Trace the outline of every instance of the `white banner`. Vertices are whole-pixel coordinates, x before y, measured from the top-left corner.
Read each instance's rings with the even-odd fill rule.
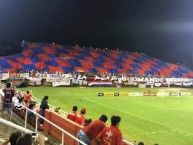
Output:
[[[29,84],[32,85],[41,85],[41,82],[42,78],[38,78],[28,77],[29,81]]]
[[[58,78],[46,78],[46,82],[54,82],[58,81]]]
[[[72,84],[77,84],[78,86],[79,83],[78,79],[74,79],[74,77],[72,80]]]
[[[150,86],[154,86],[154,82],[153,81],[149,81],[145,83],[147,84],[145,85]]]
[[[20,75],[19,73],[20,77],[25,78],[29,78],[29,73],[20,73]]]
[[[78,83],[80,86],[83,85],[83,80],[78,80]]]
[[[157,87],[161,87],[162,85],[162,83],[155,83],[154,86]]]
[[[40,81],[41,83],[42,78],[39,78],[29,77],[27,78],[31,81],[35,81],[39,82]]]
[[[52,82],[52,86],[54,87],[59,86],[70,86],[71,84],[70,80],[66,80],[68,81],[55,82]]]
[[[139,83],[138,86],[140,88],[146,88],[146,84],[144,83]]]
[[[182,82],[174,82],[174,85],[178,86],[182,86]]]
[[[88,82],[85,80],[78,80],[78,83],[81,87],[83,85],[87,85]]]
[[[9,73],[3,73],[2,76],[2,80],[5,80],[9,78]]]
[[[192,82],[183,82],[183,86],[189,87],[187,86],[192,86],[193,84]]]
[[[89,83],[85,80],[83,80],[83,85],[87,85]]]
[[[93,82],[88,82],[88,86],[102,86],[106,85],[107,86],[111,86],[112,84],[112,82],[110,81],[91,81]]]

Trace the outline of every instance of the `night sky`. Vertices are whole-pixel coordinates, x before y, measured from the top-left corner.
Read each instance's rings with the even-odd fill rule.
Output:
[[[53,42],[68,45],[73,45],[78,44],[81,46],[90,46],[104,48],[125,50],[132,51],[138,51],[143,52],[151,56],[170,62],[178,63],[177,62],[191,65],[192,60],[193,42],[193,0],[110,0],[0,0],[0,44],[19,43],[23,40],[39,42]]]

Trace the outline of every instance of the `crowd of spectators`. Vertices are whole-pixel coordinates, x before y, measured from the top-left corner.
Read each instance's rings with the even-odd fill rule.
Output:
[[[119,128],[119,124],[121,120],[122,119],[118,116],[112,116],[111,119],[111,124],[109,127],[106,123],[108,119],[109,118],[105,115],[101,115],[99,119],[93,121],[82,129],[78,132],[77,136],[80,140],[88,145],[121,145],[123,144],[122,135],[122,134]],[[82,143],[78,144],[81,145],[81,144]]]
[[[106,125],[106,123],[108,119],[109,118],[105,115],[104,114],[99,117],[99,119],[93,121],[90,119],[85,119],[86,109],[84,108],[81,109],[79,114],[78,112],[78,108],[77,106],[73,106],[72,108],[72,112],[68,113],[67,118],[79,124],[84,126],[83,129],[79,130],[77,136],[80,140],[88,145],[109,145],[107,144],[116,145],[122,145],[122,134],[118,127],[121,120],[122,119],[118,116],[112,116],[111,119],[111,125],[109,126]]]
[[[48,96],[44,96],[42,100],[40,105],[32,100],[33,94],[32,96],[32,92],[28,91],[24,92],[20,90],[18,91],[13,87],[11,83],[7,83],[5,87],[1,93],[0,94],[0,113],[2,113],[2,117],[10,121],[11,120],[12,112],[13,110],[20,113],[25,114],[26,109],[24,108],[26,107],[30,109],[32,111],[28,111],[27,114],[27,118],[30,119],[34,119],[34,121],[36,116],[35,116],[34,112],[36,112],[43,116],[44,116],[45,109],[49,109],[48,100]],[[38,134],[36,141],[37,141],[36,144],[32,138],[33,137],[32,134],[27,133],[25,134],[21,134],[23,133],[16,131],[18,132],[13,132],[10,136],[10,138],[1,145],[32,145],[32,141],[34,145],[35,144],[44,145],[45,138],[43,134]],[[40,120],[40,124],[42,122],[44,121]]]
[[[1,94],[0,92],[0,111],[3,115],[3,118],[9,120],[11,120],[12,113],[13,109],[15,112],[19,112],[21,114],[25,114],[26,110],[25,107],[31,110],[32,111],[28,111],[27,114],[28,119],[35,119],[36,115],[35,116],[35,112],[40,114],[40,115],[44,116],[45,109],[49,109],[48,100],[49,97],[48,96],[44,96],[41,102],[41,104],[39,104],[33,100],[32,99],[33,96],[32,93],[33,92],[27,91],[16,90],[11,84],[12,83],[7,83]],[[40,124],[42,123],[43,125],[43,121],[41,118],[40,120]]]
[[[106,125],[108,118],[106,115],[101,115],[99,118],[99,119],[93,121],[88,119],[87,120],[88,122],[86,123],[85,115],[86,113],[86,109],[84,108],[81,109],[79,114],[77,113],[78,109],[77,105],[72,107],[72,112],[68,113],[67,118],[79,124],[84,126],[83,129],[79,130],[78,134],[77,135],[78,139],[80,139],[80,140],[88,145],[109,145],[107,144],[116,145],[122,145],[122,134],[119,128],[118,128],[120,120],[122,119],[118,116],[112,116],[111,119],[111,125],[109,126]]]

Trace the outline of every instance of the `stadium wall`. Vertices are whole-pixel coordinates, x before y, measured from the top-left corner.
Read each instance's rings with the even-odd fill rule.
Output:
[[[45,113],[45,118],[49,120],[55,124],[59,126],[73,135],[76,136],[78,132],[81,128],[83,128],[84,127],[68,119],[64,116],[62,116],[62,115],[50,110],[46,110]],[[59,140],[63,139],[62,138],[62,132],[60,131],[56,128],[46,122],[44,122],[44,128],[43,128],[45,132],[49,133],[54,137]],[[78,143],[73,139],[66,135],[64,135],[64,143],[68,145],[78,145]],[[123,145],[132,145],[130,144],[129,144],[123,141]]]

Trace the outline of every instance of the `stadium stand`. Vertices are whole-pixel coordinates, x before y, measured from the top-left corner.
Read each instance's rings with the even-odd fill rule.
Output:
[[[12,55],[0,57],[0,64],[1,72],[15,72],[23,70],[29,71],[30,70],[35,70],[40,71],[45,70],[51,72],[86,72],[98,73],[125,74],[145,76],[151,75],[152,76],[177,77],[193,77],[193,71],[190,69],[183,66],[178,65],[165,62],[158,59],[147,56],[146,54],[133,52],[125,52],[114,50],[106,50],[90,48],[84,48],[77,46],[64,46],[55,44],[35,43],[27,43],[27,47],[20,53]]]
[[[66,73],[79,72],[92,73],[96,74],[100,73],[121,74],[126,74],[132,76],[144,76],[142,77],[151,76],[172,77],[181,78],[179,77],[189,78],[193,77],[193,71],[190,69],[183,66],[178,65],[165,62],[158,59],[147,56],[146,54],[133,52],[125,52],[114,50],[106,50],[90,48],[84,48],[77,46],[65,46],[53,44],[37,43],[28,43],[27,48],[20,53],[12,55],[0,57],[0,71],[4,73],[8,72],[14,74],[15,72],[26,71],[46,71],[51,73],[60,72]],[[65,129],[76,137],[77,131],[83,127],[72,122],[65,117],[60,115],[52,110],[46,110],[45,118],[57,125]],[[77,144],[70,138],[69,140],[67,136],[62,135],[61,130],[46,123],[44,127],[44,131],[49,133],[60,140],[68,144]],[[25,119],[25,112],[15,111],[18,115]],[[29,119],[27,120],[30,124],[35,125],[37,120],[32,120]],[[93,79],[93,76],[86,76],[91,80]],[[110,96],[111,95],[115,95],[116,92],[111,92]],[[65,141],[61,138],[65,137]],[[104,95],[110,95],[105,93],[104,93]],[[125,140],[125,144],[128,144]],[[151,92],[147,92],[146,94]]]

